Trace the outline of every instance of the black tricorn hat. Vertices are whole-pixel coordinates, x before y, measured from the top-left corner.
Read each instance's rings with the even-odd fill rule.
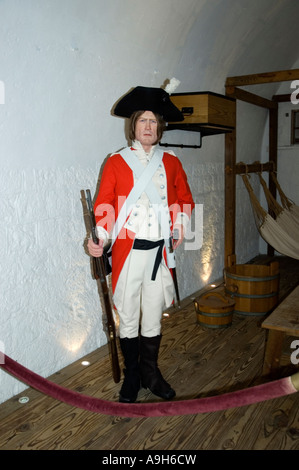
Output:
[[[185,118],[178,108],[171,101],[168,93],[163,88],[156,88],[137,86],[123,97],[116,105],[112,113],[117,116],[129,118],[133,113],[133,112],[142,110],[160,114],[166,122],[182,121]]]

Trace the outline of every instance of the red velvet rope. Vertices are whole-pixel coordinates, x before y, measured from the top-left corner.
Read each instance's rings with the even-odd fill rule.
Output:
[[[139,403],[127,404],[109,401],[85,395],[60,386],[42,377],[26,368],[5,355],[2,355],[4,359],[4,363],[0,365],[3,369],[31,387],[51,397],[73,406],[97,413],[125,417],[145,417],[185,415],[212,412],[232,408],[248,405],[291,394],[297,392],[296,388],[293,385],[290,377],[284,378],[268,383],[237,391],[211,397],[179,401],[146,403]]]

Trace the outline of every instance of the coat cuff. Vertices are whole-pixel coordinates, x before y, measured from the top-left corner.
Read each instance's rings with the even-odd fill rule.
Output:
[[[97,225],[96,228],[97,237],[102,240],[103,240],[105,246],[109,239],[109,235],[107,231],[101,226]]]

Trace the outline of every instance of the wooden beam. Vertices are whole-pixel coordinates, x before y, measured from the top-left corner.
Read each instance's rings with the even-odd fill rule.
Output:
[[[291,102],[291,92],[290,94],[286,94],[274,95],[272,96],[272,100],[278,103],[281,102]]]
[[[231,77],[226,78],[226,86],[241,86],[261,84],[277,82],[290,81],[299,79],[299,69],[295,69],[293,70],[288,70],[272,72],[263,73],[247,75]]]
[[[241,89],[236,87],[231,87],[231,86],[226,88],[226,94],[231,97],[247,102],[251,104],[269,109],[274,109],[278,107],[277,103],[257,95]]]
[[[270,161],[265,163],[255,162],[251,164],[246,164],[242,162],[237,163],[235,166],[235,174],[255,173],[264,172],[268,172],[275,171],[276,168],[274,162]],[[226,171],[230,173],[231,169],[227,167]]]

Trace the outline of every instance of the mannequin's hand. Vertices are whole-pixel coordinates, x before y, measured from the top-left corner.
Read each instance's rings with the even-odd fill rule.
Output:
[[[89,239],[87,245],[88,250],[90,255],[94,257],[101,257],[103,253],[103,240],[99,239],[99,244],[94,243],[92,239]]]

